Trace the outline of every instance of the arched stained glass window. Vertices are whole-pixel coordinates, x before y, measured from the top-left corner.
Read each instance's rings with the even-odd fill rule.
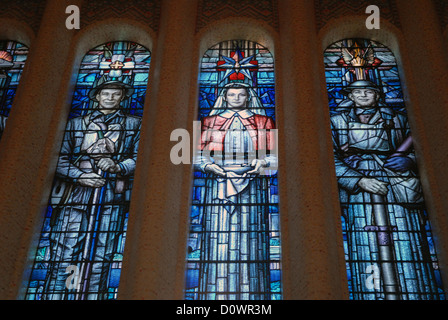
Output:
[[[23,44],[13,41],[0,41],[0,140],[4,130],[7,118],[8,118],[13,101],[22,73],[28,54],[28,48]]]
[[[185,298],[201,300],[237,299],[241,300],[258,299],[281,299],[280,238],[279,223],[275,115],[274,61],[272,55],[265,47],[250,41],[239,40],[222,42],[208,49],[202,57],[199,81],[199,112],[198,116],[201,126],[195,164],[188,249]]]
[[[141,121],[150,64],[150,52],[139,44],[128,42],[111,42],[99,46],[89,51],[82,60],[69,116],[61,148],[52,190],[27,290],[26,299],[38,300],[53,299],[115,299],[117,295],[126,232],[130,198],[139,142]]]
[[[351,299],[444,299],[437,259],[421,185],[396,61],[392,52],[380,43],[364,39],[348,39],[331,44],[325,51],[324,56],[326,79],[330,110],[336,169],[342,214],[343,238]]]

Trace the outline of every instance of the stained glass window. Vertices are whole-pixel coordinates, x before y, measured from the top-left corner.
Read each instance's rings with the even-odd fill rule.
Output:
[[[26,299],[37,300],[53,300],[57,299],[78,300],[115,299],[117,295],[125,242],[131,192],[139,142],[141,121],[150,64],[150,52],[139,44],[128,42],[110,42],[90,50],[83,58],[78,75],[70,112],[61,148],[54,181],[26,294]]]
[[[336,170],[342,214],[343,238],[350,295],[350,299],[383,300],[444,299],[438,262],[420,180],[398,69],[394,55],[388,48],[377,42],[364,39],[348,39],[331,44],[324,53],[325,72],[330,110]]]
[[[3,133],[11,108],[22,73],[28,54],[28,48],[23,44],[13,41],[0,41],[0,140]]]
[[[280,239],[278,197],[275,115],[274,63],[272,54],[264,47],[251,41],[238,40],[222,42],[208,49],[202,57],[199,81],[199,105],[198,120],[201,124],[194,165],[194,176],[188,245],[185,298],[189,300],[218,300],[281,299]]]

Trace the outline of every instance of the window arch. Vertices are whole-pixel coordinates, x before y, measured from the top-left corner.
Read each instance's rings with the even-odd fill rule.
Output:
[[[280,236],[278,202],[275,115],[274,60],[268,49],[252,41],[241,40],[221,41],[206,51],[201,60],[199,79],[199,104],[198,119],[202,125],[197,125],[200,146],[196,153],[188,245],[185,298],[202,300],[235,299],[281,299]],[[263,173],[255,174],[251,172],[258,161],[265,167]]]
[[[324,53],[325,72],[331,119],[331,126],[342,215],[343,236],[350,295],[350,299],[444,299],[438,263],[418,172],[417,160],[412,145],[412,136],[409,127],[397,64],[394,55],[386,46],[368,39],[344,39],[329,46]]]
[[[52,189],[26,294],[26,299],[37,300],[66,299],[72,300],[95,299],[116,299],[120,275],[134,171],[137,158],[141,121],[150,66],[150,51],[137,43],[125,41],[104,43],[92,49],[84,56],[80,66],[71,106],[58,161]]]
[[[2,40],[4,41],[0,41],[0,140],[5,128],[7,118],[8,118],[19,83],[28,54],[28,47],[21,43],[14,41]]]

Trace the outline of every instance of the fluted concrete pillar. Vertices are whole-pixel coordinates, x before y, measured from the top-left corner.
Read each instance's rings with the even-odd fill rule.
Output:
[[[404,36],[407,55],[405,63],[406,67],[406,79],[407,105],[409,110],[411,127],[414,133],[416,151],[418,158],[421,178],[424,189],[428,212],[434,235],[443,281],[446,285],[448,281],[448,202],[446,201],[448,193],[448,172],[446,168],[448,157],[448,101],[448,55],[444,49],[444,42],[433,0],[397,0],[397,6]]]
[[[343,299],[348,297],[345,264],[342,248],[342,236],[340,224],[340,213],[330,136],[329,114],[327,104],[321,90],[326,87],[323,75],[323,55],[321,47],[317,40],[314,18],[314,6],[312,1],[281,0],[279,4],[280,37],[277,64],[279,107],[278,125],[279,129],[280,159],[279,185],[282,235],[282,260],[284,299]]]
[[[48,0],[38,34],[32,44],[21,81],[0,146],[0,226],[0,252],[1,256],[0,271],[0,299],[21,299],[28,280],[26,272],[32,258],[32,242],[41,227],[46,204],[43,195],[52,184],[46,169],[52,164],[48,162],[48,154],[54,151],[46,149],[46,142],[53,137],[60,123],[51,121],[58,110],[59,94],[60,90],[66,90],[60,85],[69,83],[64,80],[67,60],[70,52],[70,44],[75,32],[66,28],[65,21],[68,16],[65,12],[67,5],[82,5],[82,0],[65,1]]]
[[[196,84],[192,82],[193,75],[197,70],[197,57],[193,41],[195,28],[197,4],[196,0],[166,0],[162,2],[160,27],[156,47],[151,61],[152,74],[143,119],[142,134],[139,147],[136,175],[131,202],[129,225],[124,255],[124,262],[118,295],[119,299],[182,299],[183,295],[186,254],[186,242],[188,234],[187,218],[189,213],[191,188],[191,165],[174,165],[170,159],[170,151],[174,144],[170,139],[171,132],[177,128],[191,129],[193,118],[192,106],[189,106],[190,96],[195,90]]]

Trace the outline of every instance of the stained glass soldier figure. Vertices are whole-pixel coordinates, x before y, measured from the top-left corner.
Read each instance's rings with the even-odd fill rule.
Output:
[[[352,289],[355,299],[432,299],[438,296],[424,227],[426,219],[422,204],[422,191],[416,175],[416,165],[408,123],[406,115],[387,106],[382,100],[382,92],[378,86],[367,80],[356,80],[341,91],[348,99],[341,103],[336,113],[331,117],[331,121],[335,155],[336,173],[340,189],[340,195],[347,231],[347,239]],[[366,291],[366,272],[373,263],[380,269],[381,291]]]
[[[139,137],[141,118],[123,113],[119,104],[133,93],[133,89],[123,82],[107,79],[103,77],[89,93],[89,98],[98,103],[98,107],[86,115],[70,119],[67,126],[57,168],[57,176],[65,182],[64,190],[53,190],[53,194],[60,194],[61,198],[53,198],[54,207],[52,216],[51,235],[51,268],[46,283],[46,291],[53,293],[42,296],[47,299],[105,299],[109,268],[115,253],[119,236],[123,234],[124,214],[128,211],[128,207],[133,173],[135,168]],[[69,288],[67,268],[74,265],[78,273],[79,287]],[[55,189],[62,186],[55,185]]]

